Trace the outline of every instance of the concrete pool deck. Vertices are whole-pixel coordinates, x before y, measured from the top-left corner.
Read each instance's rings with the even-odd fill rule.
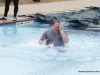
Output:
[[[84,7],[97,6],[95,7],[100,7],[100,0],[75,0],[73,1],[65,1],[57,2],[43,3],[36,3],[23,5],[19,5],[19,10],[17,15],[18,17],[17,18],[18,20],[17,21],[13,21],[13,14],[14,6],[13,5],[11,6],[10,7],[8,14],[7,20],[0,20],[0,24],[10,23],[15,22],[24,21],[34,19],[36,18],[24,17],[19,17],[19,15],[27,15],[39,13],[44,14],[56,13],[61,12],[67,12],[77,10],[87,9]],[[5,6],[1,6],[3,7],[0,7],[0,17],[4,16],[3,15]]]
[[[17,17],[17,21],[13,21],[13,17],[14,16],[8,15],[7,20],[0,20],[0,25],[11,23],[20,22],[24,21],[35,20],[35,18],[23,17]]]

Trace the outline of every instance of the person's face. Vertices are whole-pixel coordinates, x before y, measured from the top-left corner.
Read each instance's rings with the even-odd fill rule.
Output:
[[[59,32],[59,23],[57,22],[56,21],[54,25],[52,25],[52,27],[53,31],[57,33]]]

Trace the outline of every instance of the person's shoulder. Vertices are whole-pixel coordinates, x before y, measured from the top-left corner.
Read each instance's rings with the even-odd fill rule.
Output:
[[[50,29],[49,29],[43,32],[45,33],[42,34],[47,34],[52,30]]]
[[[49,29],[44,32],[47,33],[51,31],[51,29]]]

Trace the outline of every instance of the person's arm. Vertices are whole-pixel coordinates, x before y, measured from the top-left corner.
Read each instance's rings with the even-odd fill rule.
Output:
[[[38,41],[39,44],[45,44],[46,43],[48,39],[43,38],[45,39],[43,41],[41,40]]]
[[[61,32],[62,40],[66,43],[70,42],[69,41],[69,39],[68,36],[64,33],[66,32]]]
[[[68,37],[63,30],[63,28],[60,22],[59,24],[59,30],[61,34],[62,38],[62,40],[66,43],[70,42],[69,41],[69,38]]]
[[[40,44],[45,44],[46,43],[48,39],[46,39],[46,30],[42,35],[39,41],[37,42]]]

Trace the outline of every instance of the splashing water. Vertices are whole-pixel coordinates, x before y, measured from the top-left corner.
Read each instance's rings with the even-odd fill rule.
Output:
[[[49,29],[47,25],[46,28],[42,28],[26,27],[10,27],[4,28],[6,27],[0,27],[0,75],[39,75],[79,75],[78,71],[81,70],[99,70],[100,68],[99,66],[98,68],[98,63],[100,63],[100,42],[99,44],[100,36],[100,32],[85,31],[79,30],[72,30],[66,29],[69,39],[69,43],[64,46],[66,47],[55,47],[52,45],[47,46],[38,44],[38,41],[45,30]],[[88,67],[87,68],[85,67],[84,66],[84,65]],[[94,69],[91,68],[94,67]]]

